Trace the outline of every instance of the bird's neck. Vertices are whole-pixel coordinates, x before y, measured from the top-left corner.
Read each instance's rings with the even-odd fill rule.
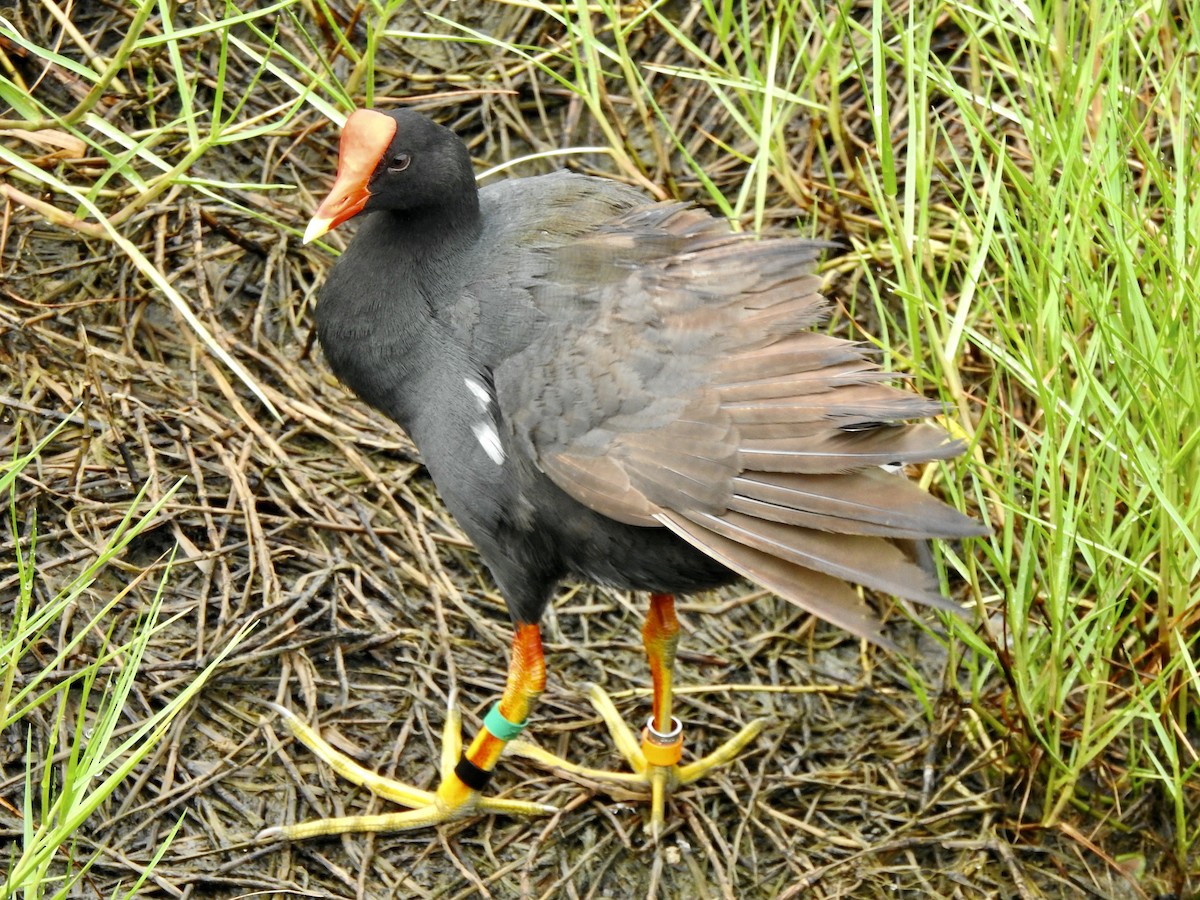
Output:
[[[436,333],[447,328],[445,306],[456,302],[469,273],[472,250],[480,232],[478,206],[455,209],[439,209],[436,216],[414,211],[401,212],[381,211],[363,216],[359,231],[330,274],[321,293],[316,310],[319,337],[333,372],[363,398],[407,427],[413,415],[420,381],[445,363],[440,357],[454,350]]]
[[[481,227],[480,207],[477,192],[471,191],[450,202],[444,200],[435,206],[393,211],[382,211],[375,217],[382,220],[379,224],[397,241],[412,249],[414,257],[423,258],[434,257],[454,252],[465,245],[473,244],[478,237]]]

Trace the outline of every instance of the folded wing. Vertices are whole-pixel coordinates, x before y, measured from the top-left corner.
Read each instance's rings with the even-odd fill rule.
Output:
[[[963,449],[940,429],[919,421],[937,413],[937,405],[893,385],[863,346],[809,330],[828,314],[811,266],[827,245],[795,238],[749,239],[702,212],[679,204],[648,204],[557,250],[551,265],[555,290],[540,296],[533,285],[534,304],[571,304],[572,315],[546,318],[574,323],[534,341],[495,376],[500,399],[515,440],[522,440],[547,475],[580,502],[620,522],[667,528],[720,562],[811,612],[866,638],[881,640],[876,620],[847,581],[941,608],[956,608],[940,595],[933,577],[905,551],[912,540],[985,534],[987,529],[879,466],[952,458]]]

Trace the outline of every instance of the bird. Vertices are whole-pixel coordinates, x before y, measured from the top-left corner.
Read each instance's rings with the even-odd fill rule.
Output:
[[[749,235],[689,203],[656,200],[617,180],[563,171],[478,186],[469,150],[454,132],[413,109],[355,109],[344,122],[334,183],[303,233],[306,244],[353,218],[358,229],[326,277],[315,310],[317,336],[331,370],[354,394],[398,424],[410,436],[442,499],[487,566],[513,619],[513,639],[505,689],[465,749],[457,710],[446,716],[439,785],[431,792],[370,772],[328,745],[313,728],[280,707],[295,735],[344,777],[406,807],[403,811],[301,822],[267,829],[262,835],[292,839],[354,831],[395,831],[432,826],[473,814],[539,815],[554,807],[487,795],[486,787],[506,746],[547,764],[646,787],[651,799],[650,827],[658,834],[668,794],[736,756],[764,727],[758,719],[703,759],[682,765],[682,725],[673,712],[673,676],[679,633],[674,597],[747,579],[857,636],[890,647],[878,619],[851,584],[956,612],[914,550],[930,538],[960,539],[987,534],[985,525],[953,509],[886,467],[951,459],[965,448],[929,420],[941,407],[895,382],[864,345],[820,330],[830,313],[814,266],[830,244],[785,233]],[[632,772],[587,770],[519,739],[547,682],[539,622],[559,583],[566,579],[649,593],[643,640],[653,685],[651,714],[638,739],[599,687],[590,694]]]

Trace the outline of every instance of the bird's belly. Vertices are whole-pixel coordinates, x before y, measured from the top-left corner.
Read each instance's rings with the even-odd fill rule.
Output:
[[[684,541],[665,528],[622,524],[586,509],[586,515],[579,516],[560,540],[565,567],[573,577],[627,590],[641,590],[666,593],[692,593],[726,584],[738,577],[715,559]]]

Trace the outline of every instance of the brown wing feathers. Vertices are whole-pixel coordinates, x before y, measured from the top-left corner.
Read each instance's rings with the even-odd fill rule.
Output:
[[[943,430],[927,425],[887,426],[842,432],[834,422],[823,427],[816,423],[809,429],[795,428],[792,437],[750,437],[742,440],[739,449],[739,460],[743,470],[767,472],[792,472],[814,474],[843,473],[870,466],[916,463],[953,458],[961,453],[961,446],[949,440]]]
[[[881,634],[878,621],[864,601],[842,580],[792,563],[720,535],[700,526],[673,512],[664,512],[657,517],[661,523],[684,539],[701,548],[728,567],[792,602],[803,609],[853,633],[890,647],[891,643]]]
[[[734,493],[729,509],[767,520],[843,534],[873,535],[897,538],[967,537],[977,535],[980,530],[978,525],[922,490],[906,478],[876,469],[867,469],[845,474],[816,474],[746,472],[733,480]]]
[[[930,537],[960,537],[985,533],[986,529],[879,466],[951,458],[962,451],[939,427],[906,422],[937,414],[938,405],[892,385],[862,345],[808,330],[825,318],[828,309],[809,266],[825,245],[779,237],[751,243],[703,214],[679,206],[657,205],[629,214],[614,231],[647,229],[676,238],[675,252],[639,269],[640,288],[634,306],[654,306],[665,352],[673,356],[656,381],[642,386],[648,394],[682,392],[689,400],[671,422],[633,416],[598,457],[575,443],[544,459],[548,474],[587,504],[623,521],[661,524],[731,568],[827,620],[870,639],[881,641],[877,623],[846,580],[925,604],[956,608],[939,595],[936,582],[895,543]],[[602,232],[595,237],[598,247],[609,236]],[[698,341],[700,349],[678,352]]]

